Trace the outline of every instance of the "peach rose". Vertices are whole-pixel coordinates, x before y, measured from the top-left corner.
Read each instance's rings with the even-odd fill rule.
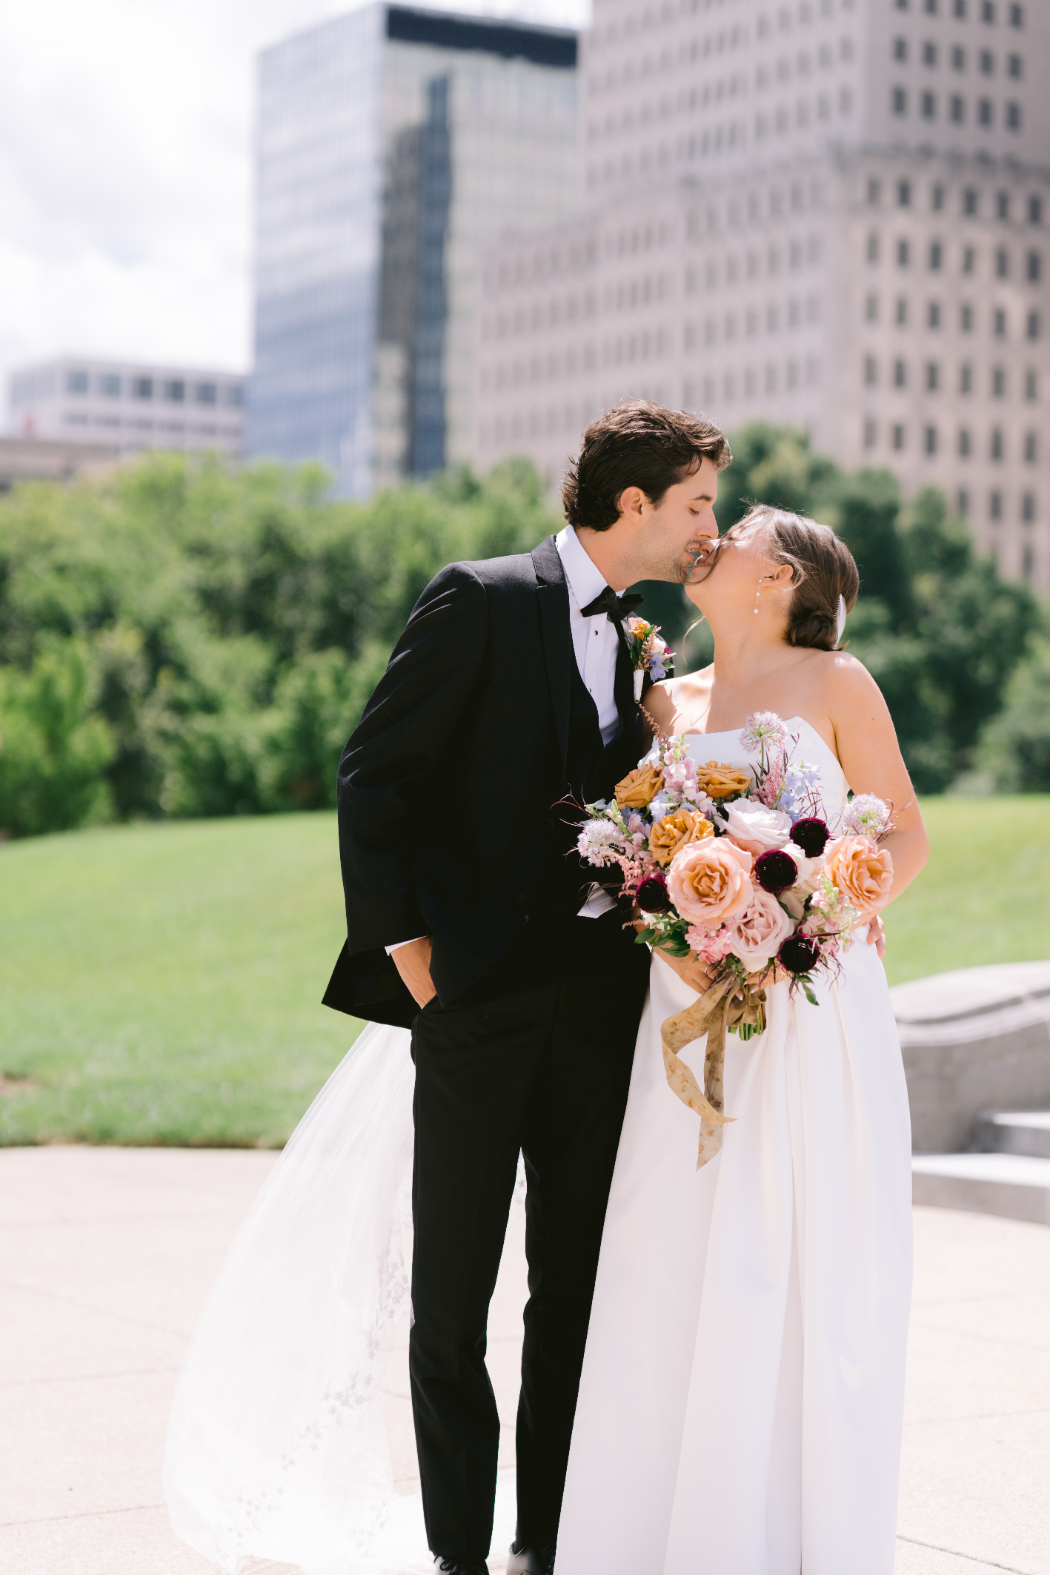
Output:
[[[689,922],[714,928],[724,921],[743,913],[752,899],[753,889],[750,877],[752,859],[750,854],[734,845],[729,839],[711,837],[688,845],[680,850],[672,860],[667,876],[668,893],[678,913]]]
[[[643,808],[649,804],[663,786],[663,773],[652,764],[644,763],[634,769],[616,785],[614,792],[617,803],[622,808]]]
[[[662,866],[666,866],[681,848],[691,843],[714,836],[714,829],[711,823],[697,811],[682,807],[672,814],[665,816],[655,824],[649,838],[649,851],[654,860]]]
[[[864,916],[883,906],[889,899],[893,881],[893,858],[887,849],[879,849],[871,839],[863,836],[845,836],[828,843],[824,857],[824,870],[847,901]]]
[[[731,937],[729,948],[751,972],[759,972],[776,955],[781,943],[794,930],[794,924],[775,896],[759,887],[754,887],[751,903],[739,918],[728,926]]]
[[[735,797],[745,793],[751,785],[751,777],[737,768],[713,761],[696,767],[696,779],[698,788],[712,799],[719,799]]]

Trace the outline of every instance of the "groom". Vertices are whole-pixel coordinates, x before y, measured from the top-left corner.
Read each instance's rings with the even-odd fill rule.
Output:
[[[325,996],[326,1004],[360,1017],[410,1027],[416,1073],[410,1378],[427,1536],[439,1571],[484,1575],[492,1531],[499,1421],[485,1362],[486,1326],[521,1151],[527,1176],[526,1237],[529,1277],[516,1440],[518,1524],[508,1571],[550,1575],[604,1217],[650,962],[611,899],[592,886],[575,853],[574,805],[607,796],[644,751],[643,727],[623,628],[625,586],[646,579],[685,583],[705,542],[718,534],[713,512],[719,471],[732,457],[721,431],[701,418],[634,401],[609,411],[590,427],[562,491],[569,525],[528,554],[448,566],[424,590],[340,763],[339,834],[349,936]]]

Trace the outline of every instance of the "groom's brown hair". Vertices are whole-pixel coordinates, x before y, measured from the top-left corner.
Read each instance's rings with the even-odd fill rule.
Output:
[[[620,495],[630,486],[638,486],[655,506],[669,489],[697,469],[706,457],[720,470],[732,462],[732,454],[723,432],[713,423],[687,412],[672,410],[648,401],[626,401],[605,412],[586,429],[578,458],[570,466],[561,490],[567,522],[595,530],[606,530],[618,519]]]

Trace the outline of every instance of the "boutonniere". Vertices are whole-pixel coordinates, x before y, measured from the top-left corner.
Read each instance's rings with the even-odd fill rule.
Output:
[[[674,676],[673,661],[669,647],[660,634],[660,628],[637,616],[632,616],[625,619],[624,629],[633,669],[634,699],[640,704],[647,673],[652,683]]]

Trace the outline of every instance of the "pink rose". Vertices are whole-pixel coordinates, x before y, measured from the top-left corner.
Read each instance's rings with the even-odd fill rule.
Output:
[[[792,828],[791,818],[784,812],[769,808],[751,799],[739,799],[725,806],[725,833],[739,846],[756,855],[775,848],[783,848],[790,839]]]
[[[678,913],[690,923],[715,928],[724,920],[742,913],[751,900],[753,889],[750,877],[752,861],[751,854],[736,846],[726,837],[709,837],[685,847],[674,856],[667,874],[668,892]]]
[[[731,936],[730,949],[751,972],[761,971],[776,954],[781,943],[794,930],[794,923],[773,894],[756,887],[750,904],[743,914],[728,926]]]
[[[870,838],[862,836],[845,836],[828,843],[824,856],[824,871],[849,903],[862,915],[869,915],[886,904],[890,898],[893,881],[893,861],[888,849],[879,849]]]

